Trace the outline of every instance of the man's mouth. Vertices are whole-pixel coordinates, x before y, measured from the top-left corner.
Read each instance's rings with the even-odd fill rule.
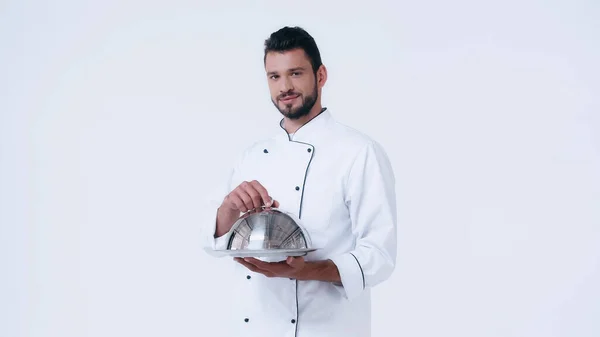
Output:
[[[299,97],[299,95],[295,95],[295,94],[293,95],[289,95],[281,98],[280,101],[284,103],[286,103],[290,102],[298,97]]]

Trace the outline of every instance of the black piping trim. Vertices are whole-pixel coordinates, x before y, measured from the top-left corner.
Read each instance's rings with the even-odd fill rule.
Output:
[[[307,176],[310,165],[314,156],[314,146],[311,144],[295,141],[291,141],[300,144],[304,144],[311,147],[313,151],[311,151],[311,156],[309,161],[305,170],[304,179],[302,186],[301,201],[300,199],[299,214],[298,216],[300,220],[301,219],[302,213],[303,199],[304,195]],[[298,282],[296,279],[295,283],[296,289],[296,318],[295,337],[297,334],[299,324],[299,320],[298,299]]]
[[[309,146],[312,148],[311,155],[310,159],[305,170],[304,179],[302,186],[302,190],[300,203],[298,215],[298,218],[301,219],[304,194],[307,176],[310,165],[314,156],[314,145],[302,142],[291,140],[291,139],[288,133],[288,141]],[[297,335],[299,323],[299,315],[298,292],[298,282],[299,281],[295,280],[295,293],[296,309],[295,336]],[[312,120],[318,116],[328,108],[323,108],[320,113],[311,119]],[[280,122],[280,126],[287,134],[287,131],[282,127]],[[300,128],[310,122],[309,120],[307,123],[303,124]],[[364,282],[364,275],[363,277],[363,284]]]
[[[365,288],[365,278],[363,270],[361,265],[356,257],[353,253],[349,253],[353,256],[357,263],[361,271],[363,283],[363,291]]]
[[[291,140],[289,137],[289,133],[288,136],[288,140],[295,143],[302,144],[309,146],[312,148],[311,155],[310,159],[307,165],[304,176],[304,180],[302,186],[302,192],[301,196],[300,207],[298,217],[301,218],[303,201],[304,193],[306,182],[308,171],[313,158],[314,158],[315,147],[311,144],[303,142]],[[322,112],[326,110],[326,108],[325,107],[322,111]],[[284,131],[283,127],[280,126]]]
[[[296,313],[295,332],[295,336],[297,335],[299,323],[299,318],[298,299],[298,282],[296,279],[295,283],[296,293]]]
[[[328,109],[326,108],[328,107],[323,107],[319,113],[309,120],[299,127],[296,131],[296,132],[306,125],[319,116]],[[291,141],[292,141],[289,134],[282,125],[283,119],[282,119],[279,124],[280,128],[285,132],[286,132],[288,140]],[[302,142],[297,142],[296,140],[296,143],[300,143]],[[307,143],[302,143],[305,144]]]
[[[312,144],[305,143],[296,141],[291,141],[300,144],[304,144],[311,147],[313,151],[311,151],[311,156],[306,168],[304,176],[304,180],[303,180],[301,197],[300,204],[299,214],[299,218],[301,218],[302,212],[303,200],[305,189],[306,181],[310,165],[314,156],[314,147]]]
[[[305,170],[304,178],[302,186],[302,190],[300,203],[298,217],[300,220],[302,216],[302,208],[306,182],[307,177],[309,168],[311,163],[314,156],[314,145],[297,141],[289,140],[293,142],[310,146],[313,150],[311,152],[311,156],[309,161]],[[295,336],[297,335],[299,323],[299,316],[298,293],[298,282],[299,281],[295,280],[296,294],[295,298],[296,302],[296,317]]]

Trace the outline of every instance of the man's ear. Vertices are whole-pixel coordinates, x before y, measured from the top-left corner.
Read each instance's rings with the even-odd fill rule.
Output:
[[[327,80],[327,67],[326,69],[325,65],[321,65],[318,70],[316,76],[317,74],[317,81],[318,85],[320,88],[324,86]]]

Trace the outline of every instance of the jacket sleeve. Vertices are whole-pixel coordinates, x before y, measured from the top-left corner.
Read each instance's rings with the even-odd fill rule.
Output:
[[[227,244],[230,232],[216,239],[214,235],[216,229],[217,211],[224,199],[231,191],[236,186],[232,186],[233,180],[241,162],[241,156],[229,171],[223,180],[215,182],[215,186],[204,196],[200,210],[200,235],[201,247],[205,252],[214,257],[222,257],[226,255],[215,251],[226,249]]]
[[[397,248],[397,217],[394,173],[386,153],[378,143],[372,142],[364,148],[356,158],[350,170],[347,183],[346,197],[356,243],[353,249],[348,252],[336,256],[331,259],[337,267],[340,274],[343,289],[347,299],[351,300],[359,296],[366,289],[377,285],[390,277],[395,267]]]

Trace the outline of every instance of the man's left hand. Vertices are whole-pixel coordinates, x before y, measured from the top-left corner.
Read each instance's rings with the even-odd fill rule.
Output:
[[[304,257],[288,257],[285,261],[277,262],[266,262],[253,258],[234,258],[234,260],[248,268],[251,271],[262,274],[268,277],[282,277],[295,279],[299,278],[303,269],[305,268],[306,264]]]

